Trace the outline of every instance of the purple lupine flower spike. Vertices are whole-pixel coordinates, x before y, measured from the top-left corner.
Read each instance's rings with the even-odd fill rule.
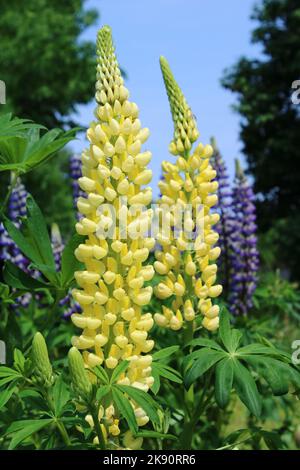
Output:
[[[76,211],[77,217],[78,218],[80,217],[79,213],[77,210],[77,201],[79,197],[86,197],[86,195],[80,188],[78,183],[78,179],[82,176],[81,167],[82,166],[81,161],[81,156],[77,154],[75,154],[70,157],[70,174],[72,179],[73,201],[74,207]]]
[[[61,267],[61,257],[64,247],[64,246],[58,225],[54,222],[51,227],[51,243],[54,256],[55,264],[57,271],[60,271]]]
[[[18,229],[21,225],[21,218],[26,216],[26,201],[28,194],[24,186],[19,178],[10,197],[8,208],[8,215],[10,219]],[[29,266],[30,262],[22,253],[18,247],[12,239],[11,244],[9,252],[9,260],[18,267],[24,271],[28,273],[30,272]]]
[[[253,294],[256,287],[259,262],[256,233],[256,211],[254,203],[255,197],[252,188],[242,170],[238,161],[236,159],[236,175],[234,184],[232,209],[233,213],[230,229],[230,259],[231,263],[230,276],[230,288],[229,302],[231,312],[236,315],[247,314],[248,310],[253,306]]]
[[[229,248],[230,242],[229,238],[231,222],[232,222],[232,214],[231,210],[232,198],[229,179],[226,165],[217,146],[215,139],[211,138],[211,144],[214,149],[214,153],[212,161],[212,164],[217,173],[216,180],[219,186],[217,191],[218,203],[216,209],[220,216],[220,219],[215,228],[219,235],[219,240],[218,242],[221,249],[221,254],[218,260],[219,269],[218,272],[221,278],[221,283],[223,287],[224,296],[228,295],[229,283],[230,261]]]
[[[19,248],[9,236],[2,224],[0,224],[0,257],[2,262],[8,260],[24,271],[36,277],[37,272],[33,271],[29,268],[30,262],[22,253]],[[21,225],[21,218],[26,216],[26,200],[28,194],[24,186],[19,179],[18,179],[10,197],[8,207],[8,216],[18,229]],[[17,298],[13,307],[15,308],[18,306],[26,307],[29,305],[31,298],[31,294],[27,293]]]

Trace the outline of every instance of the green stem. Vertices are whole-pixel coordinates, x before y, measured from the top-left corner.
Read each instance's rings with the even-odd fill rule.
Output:
[[[191,427],[192,412],[193,408],[194,400],[194,387],[192,384],[189,390],[184,390],[184,421],[183,430],[180,439],[180,444],[182,450],[190,449],[192,440],[193,434]],[[186,327],[184,331],[184,335],[183,342],[185,347],[193,339],[194,329],[194,322],[186,322]]]
[[[105,450],[106,447],[104,438],[103,434],[99,421],[97,414],[95,410],[94,406],[90,406],[89,409],[91,415],[93,419],[94,424],[97,436],[99,441],[99,445],[101,450]]]
[[[12,192],[15,186],[19,175],[17,174],[19,173],[12,173],[12,178],[10,183],[9,188],[3,202],[0,212],[1,215],[4,215],[7,206]]]
[[[66,429],[64,425],[61,421],[56,421],[56,425],[66,446],[69,447],[71,446],[71,441],[68,434]]]

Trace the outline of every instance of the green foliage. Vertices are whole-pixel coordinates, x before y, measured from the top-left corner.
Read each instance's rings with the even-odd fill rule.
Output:
[[[26,173],[39,166],[45,162],[74,138],[77,129],[68,132],[64,132],[58,129],[54,129],[41,135],[39,127],[29,128],[21,137],[18,130],[13,137],[10,133],[6,136],[3,136],[0,141],[0,171],[13,171],[18,174]]]
[[[200,347],[188,355],[184,361],[186,368],[184,382],[187,389],[198,379],[209,371],[215,375],[215,395],[218,405],[222,408],[228,405],[232,388],[236,390],[239,397],[254,416],[260,416],[262,407],[262,398],[257,386],[257,381],[263,378],[269,385],[274,395],[286,394],[291,384],[299,391],[300,387],[300,374],[291,363],[290,355],[272,346],[256,343],[245,346],[238,347],[243,337],[239,330],[231,329],[228,312],[222,310],[218,343],[211,341],[193,340],[189,345]],[[256,373],[257,378],[255,381],[252,371]]]
[[[255,178],[254,183],[255,191],[264,196],[258,206],[260,228],[265,230],[273,226],[274,220],[283,218],[285,226],[284,235],[279,240],[278,254],[281,263],[294,269],[294,276],[299,277],[299,255],[297,247],[297,262],[295,258],[294,245],[292,249],[281,251],[287,240],[295,239],[299,231],[299,218],[297,225],[291,223],[300,206],[299,173],[294,169],[298,158],[299,138],[299,124],[300,116],[296,106],[292,103],[292,83],[298,78],[299,72],[297,64],[300,57],[300,39],[298,34],[300,26],[299,4],[297,0],[263,0],[255,7],[252,17],[257,23],[252,35],[252,41],[261,45],[263,55],[257,59],[241,58],[231,69],[227,70],[223,79],[223,86],[237,94],[238,101],[235,107],[243,122],[240,135],[249,167],[249,171]]]
[[[82,104],[90,101],[94,88],[95,62],[94,44],[79,37],[91,25],[95,23],[98,13],[94,10],[84,10],[84,0],[67,0],[63,2],[56,0],[50,2],[46,0],[31,0],[21,3],[16,0],[9,2],[1,0],[0,5],[1,13],[0,22],[1,36],[0,41],[1,79],[7,83],[8,91],[7,96],[8,102],[7,107],[11,108],[14,113],[40,122],[50,128],[63,125],[66,121],[70,122],[69,116],[75,109],[76,104]]]

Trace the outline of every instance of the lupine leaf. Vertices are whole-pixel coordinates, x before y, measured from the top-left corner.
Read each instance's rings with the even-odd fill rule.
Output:
[[[97,390],[96,397],[100,404],[101,406],[101,402],[106,395],[110,392],[111,388],[109,385],[105,385],[103,386],[102,386]]]
[[[63,251],[61,261],[61,280],[62,286],[68,286],[74,278],[74,272],[80,269],[81,264],[75,256],[74,252],[78,245],[84,241],[84,237],[75,233],[70,239]]]
[[[117,407],[121,416],[125,419],[130,429],[134,434],[138,432],[138,427],[135,415],[132,407],[129,401],[128,400],[121,391],[114,387],[112,389],[112,394],[114,403]]]
[[[216,400],[218,404],[221,408],[225,408],[229,401],[232,387],[233,383],[233,362],[231,358],[227,358],[229,359],[224,359],[219,362],[216,367],[215,376],[215,394]]]
[[[17,371],[11,368],[4,366],[0,366],[0,378],[2,377],[15,376],[16,378],[18,377],[22,377],[20,373]]]
[[[15,433],[9,445],[9,450],[15,449],[23,440],[27,438],[31,435],[45,427],[53,422],[53,419],[39,419],[35,420],[24,420],[19,423],[21,427],[20,427],[18,431],[11,425],[6,432],[7,435],[12,432],[16,432]],[[18,422],[12,424],[18,424]]]
[[[21,119],[17,117],[12,118],[12,114],[10,113],[8,114],[0,115],[0,140],[6,139],[10,137],[21,137],[25,135],[27,130],[31,128],[36,128],[45,129],[45,127],[34,123],[27,119]]]
[[[261,413],[262,402],[261,397],[258,392],[256,384],[250,372],[238,361],[234,360],[233,362],[234,374],[234,386],[240,399],[251,412],[257,417],[259,417]]]
[[[169,357],[179,350],[179,346],[172,346],[165,348],[155,352],[152,356],[153,360],[155,361],[168,358]]]
[[[39,289],[47,287],[47,284],[42,281],[33,278],[27,274],[25,272],[9,261],[5,261],[5,266],[3,272],[3,277],[6,283],[13,288],[30,290]]]
[[[36,203],[31,195],[28,194],[26,208],[27,206],[27,222],[28,228],[32,237],[34,238],[36,250],[39,254],[40,259],[42,262],[44,264],[55,270],[55,262],[50,239],[45,220],[40,209]]]
[[[223,348],[215,341],[210,339],[204,338],[198,338],[193,340],[186,346],[194,346],[192,347],[199,346],[206,347],[220,351],[223,351]]]
[[[223,308],[220,314],[219,336],[222,342],[226,349],[230,352],[234,352],[233,346],[232,335],[232,331],[230,325],[230,319],[229,314],[227,310]]]
[[[147,430],[143,430],[145,431],[140,431],[134,435],[136,436],[135,437],[151,438],[160,439],[164,439],[177,440],[179,439],[175,436],[171,434],[165,434],[155,431]]]
[[[178,383],[182,383],[182,379],[179,373],[174,369],[166,365],[161,363],[157,363],[153,362],[152,365],[152,373],[154,369],[158,374],[159,375],[173,382]]]
[[[107,373],[103,367],[101,366],[97,366],[90,370],[101,380],[104,384],[109,384],[109,378]]]
[[[123,360],[125,361],[121,361],[115,369],[114,369],[110,379],[110,382],[111,384],[117,381],[121,374],[127,369],[129,365],[129,361]]]
[[[66,384],[63,380],[62,376],[60,375],[56,380],[54,385],[53,388],[53,395],[55,411],[56,416],[59,416],[64,407],[68,401],[70,397],[70,393]]]
[[[157,394],[160,388],[160,378],[159,373],[154,366],[155,366],[155,362],[153,362],[152,365],[152,370],[151,375],[153,376],[154,380],[154,382],[151,388],[151,390],[154,394],[155,395]]]
[[[198,378],[199,378],[206,372],[215,364],[226,356],[225,352],[220,352],[206,348],[199,351],[199,354],[190,367],[187,372],[184,378],[184,383],[187,390]]]
[[[147,414],[152,422],[159,424],[159,417],[157,413],[157,409],[158,407],[156,403],[151,396],[147,393],[131,386],[123,385],[115,385],[119,390],[125,393],[132,399],[141,406],[141,407]]]
[[[12,384],[4,390],[0,392],[0,410],[4,407],[9,400],[13,394],[17,389],[14,384]]]

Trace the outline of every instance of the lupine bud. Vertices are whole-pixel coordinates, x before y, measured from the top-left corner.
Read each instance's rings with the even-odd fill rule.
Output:
[[[43,384],[44,386],[49,387],[53,384],[53,373],[51,364],[49,360],[48,352],[46,343],[41,333],[37,332],[33,338],[32,347],[32,359],[34,367],[34,372],[39,382]]]
[[[220,253],[220,248],[212,246],[218,241],[218,233],[214,231],[213,225],[217,223],[219,218],[218,214],[211,214],[211,207],[217,203],[217,192],[218,186],[214,181],[215,173],[209,162],[214,149],[209,145],[205,146],[200,144],[192,152],[192,143],[196,141],[199,135],[194,117],[173,75],[165,58],[161,58],[160,63],[169,100],[174,124],[174,138],[169,147],[172,154],[178,157],[175,165],[168,162],[162,163],[163,177],[159,185],[162,194],[159,203],[160,207],[167,206],[169,212],[162,224],[157,238],[162,250],[156,250],[154,268],[161,275],[167,276],[159,284],[154,287],[154,293],[158,298],[163,300],[175,297],[171,304],[173,309],[162,308],[162,313],[156,313],[153,318],[159,326],[166,326],[174,330],[180,329],[185,321],[192,322],[195,318],[195,313],[198,307],[204,316],[203,326],[209,330],[215,330],[218,326],[217,310],[213,307],[210,298],[217,297],[222,291],[221,285],[215,285],[217,270],[217,265],[212,263],[217,259]],[[182,231],[181,220],[181,209],[184,209],[184,226]],[[189,245],[191,238],[194,244],[193,251],[188,251]],[[170,222],[170,229],[168,234],[165,225]],[[201,233],[197,235],[198,225]],[[196,235],[195,241],[191,235]]]
[[[97,107],[95,111],[97,121],[91,123],[87,136],[91,146],[84,153],[82,160],[82,176],[79,180],[80,187],[84,190],[86,201],[79,200],[78,208],[82,215],[76,227],[78,233],[86,236],[86,240],[75,251],[76,256],[85,266],[84,270],[74,273],[79,288],[73,290],[74,299],[79,303],[83,311],[81,315],[73,315],[72,319],[75,325],[84,331],[72,340],[74,346],[81,350],[86,367],[92,368],[101,363],[105,370],[115,369],[120,362],[125,359],[129,362],[128,368],[120,378],[121,383],[142,389],[146,392],[153,383],[150,363],[139,362],[154,346],[154,342],[147,336],[153,324],[152,315],[143,313],[143,307],[151,301],[152,287],[145,287],[144,283],[151,280],[154,274],[153,266],[144,265],[155,242],[147,234],[151,222],[152,214],[150,210],[140,211],[139,207],[150,203],[152,199],[152,192],[150,188],[140,188],[151,181],[152,173],[146,166],[152,157],[150,151],[143,152],[141,146],[147,140],[149,133],[148,128],[142,129],[138,116],[138,107],[129,100],[129,92],[125,86],[115,54],[110,28],[106,26],[99,31],[97,43],[97,72],[96,95]],[[117,437],[120,432],[115,408],[112,404],[106,408],[102,424],[108,436]],[[138,421],[139,426],[146,424],[149,418],[144,414]],[[115,221],[107,207],[113,207],[116,213]],[[105,230],[112,230],[111,235],[105,236]],[[131,404],[136,410],[136,404]]]
[[[87,373],[85,369],[83,360],[81,355],[78,350],[73,346],[68,353],[68,361],[72,382],[75,390],[78,394],[83,400],[88,402],[90,400],[92,391],[92,386],[88,378]]]

